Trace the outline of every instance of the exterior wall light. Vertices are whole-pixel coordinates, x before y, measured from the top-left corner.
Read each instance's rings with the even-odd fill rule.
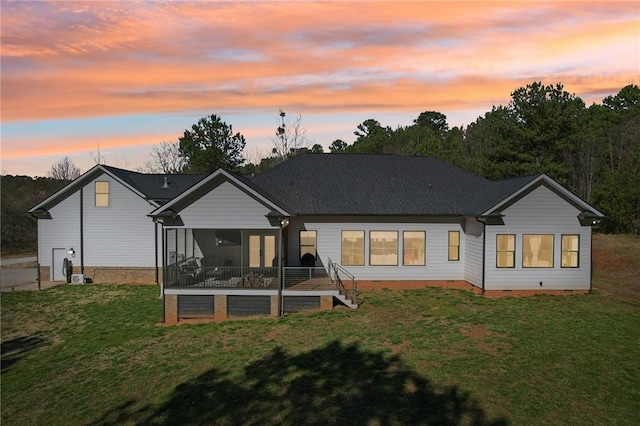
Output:
[[[68,254],[73,258],[75,258],[75,250],[72,248],[71,247],[68,251]]]

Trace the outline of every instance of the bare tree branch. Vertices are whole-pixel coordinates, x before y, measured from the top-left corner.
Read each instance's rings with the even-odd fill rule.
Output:
[[[280,121],[276,133],[276,137],[271,139],[274,145],[272,152],[279,160],[284,161],[291,155],[303,148],[308,148],[310,144],[310,140],[306,137],[306,128],[300,124],[302,119],[300,114],[293,120],[285,120],[286,114],[281,108],[279,115]]]
[[[70,181],[80,176],[82,171],[73,163],[73,161],[67,156],[62,159],[52,164],[48,172],[48,176],[54,179]]]
[[[182,172],[186,163],[185,158],[180,155],[179,142],[176,141],[172,142],[164,141],[152,148],[152,152],[150,153],[151,159],[145,163],[141,169],[141,171],[149,173],[178,174]]]
[[[90,152],[90,155],[96,164],[105,164],[105,157],[101,155],[99,144],[97,146],[97,153],[95,154],[92,152]]]

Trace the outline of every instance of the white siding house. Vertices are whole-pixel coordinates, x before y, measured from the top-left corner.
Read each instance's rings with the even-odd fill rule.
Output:
[[[591,289],[591,226],[604,215],[544,174],[493,182],[435,158],[353,154],[300,154],[258,176],[240,176],[219,169],[210,175],[147,175],[99,165],[29,211],[38,218],[38,255],[44,278],[63,280],[58,264],[73,249],[74,270],[102,282],[154,281],[163,284],[162,294],[171,296],[164,313],[175,320],[204,311],[218,317],[247,313],[272,313],[318,306],[331,307],[325,296],[348,303],[348,292],[337,273],[344,273],[352,283],[349,299],[355,304],[357,282],[368,288],[458,284],[484,294],[514,291],[526,294],[560,291],[583,292]],[[326,287],[328,281],[337,285],[340,293]]]
[[[161,247],[157,242],[161,236],[160,229],[147,215],[154,206],[153,202],[144,199],[143,195],[114,175],[111,168],[98,165],[54,195],[33,208],[31,212],[38,217],[38,260],[41,270],[41,279],[54,281],[67,280],[62,271],[62,262],[65,258],[73,263],[72,273],[83,274],[86,279],[98,282],[155,282],[159,268],[158,259],[162,254]]]
[[[580,226],[578,218],[580,210],[546,186],[541,185],[502,211],[504,218],[504,226],[487,226],[486,253],[485,290],[589,290],[591,283],[591,226]],[[537,267],[527,267],[523,259],[523,253],[525,248],[524,235],[542,235],[551,236],[553,244],[551,256],[552,260],[548,265]],[[515,244],[515,259],[512,267],[497,267],[496,250],[497,235],[513,235]],[[563,267],[562,262],[562,235],[578,236],[579,246],[577,253],[578,261],[576,267]]]

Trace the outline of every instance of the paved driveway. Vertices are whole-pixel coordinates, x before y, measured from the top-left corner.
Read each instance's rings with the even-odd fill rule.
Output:
[[[1,260],[0,277],[0,291],[38,290],[37,279],[37,268],[6,268],[5,266],[15,265],[17,264],[36,261],[37,257],[28,257],[24,258],[20,258]],[[47,283],[41,287],[44,288],[49,288],[60,283]]]

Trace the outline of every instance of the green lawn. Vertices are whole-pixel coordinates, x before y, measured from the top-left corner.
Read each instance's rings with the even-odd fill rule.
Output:
[[[366,292],[362,306],[356,312],[346,309],[241,321],[165,327],[157,325],[162,316],[157,287],[125,286],[63,286],[44,292],[2,293],[2,425],[111,424],[374,424],[637,424],[640,416],[640,299],[616,294],[609,282],[606,289],[582,296],[487,299],[464,291],[437,289]]]

